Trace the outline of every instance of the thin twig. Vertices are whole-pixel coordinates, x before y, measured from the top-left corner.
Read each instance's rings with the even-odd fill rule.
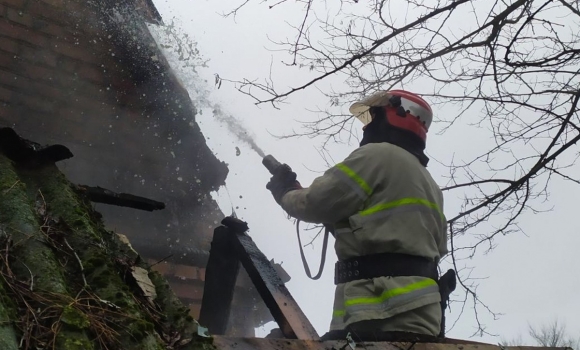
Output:
[[[171,254],[162,259],[149,266],[149,268],[150,268],[165,261],[173,256],[173,254]]]
[[[310,245],[313,245],[313,242],[318,238],[325,228],[323,225],[316,234],[309,243],[308,243],[303,246],[304,248]]]
[[[3,193],[4,195],[11,191],[16,185],[20,183],[20,180],[17,180],[16,182],[7,189],[3,191]]]
[[[34,276],[32,272],[28,266],[23,262],[21,262],[23,266],[25,266],[28,271],[29,271],[30,277],[30,284],[29,289],[32,293],[34,289]]]
[[[80,268],[81,274],[83,281],[83,288],[86,288],[88,285],[84,272],[84,267],[81,260],[76,252],[71,246],[68,242],[66,238],[64,238],[64,241],[67,246],[73,253],[78,262]]]

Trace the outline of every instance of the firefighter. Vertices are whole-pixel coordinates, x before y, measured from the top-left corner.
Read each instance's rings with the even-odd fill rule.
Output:
[[[352,105],[349,111],[363,123],[363,137],[359,147],[344,160],[313,181],[310,187],[302,189],[294,173],[273,176],[267,186],[277,202],[291,216],[305,222],[331,224],[338,261],[335,266],[335,299],[330,331],[324,338],[329,339],[343,337],[346,331],[359,335],[367,334],[367,340],[380,340],[379,334],[400,332],[437,337],[443,334],[443,313],[448,295],[454,287],[455,277],[445,287],[439,288],[438,263],[447,252],[447,225],[443,210],[443,194],[426,168],[428,159],[424,152],[427,134],[433,117],[429,104],[417,94],[402,90],[379,91]]]

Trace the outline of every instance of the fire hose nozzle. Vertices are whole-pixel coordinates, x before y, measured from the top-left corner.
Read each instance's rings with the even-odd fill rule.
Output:
[[[267,155],[263,158],[262,163],[268,170],[272,175],[275,175],[276,171],[283,165],[271,155]]]

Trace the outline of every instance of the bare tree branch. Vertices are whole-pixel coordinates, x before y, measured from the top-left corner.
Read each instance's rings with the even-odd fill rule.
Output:
[[[273,64],[267,79],[242,78],[225,80],[253,99],[256,104],[269,103],[277,108],[298,91],[316,89],[326,97],[326,105],[309,111],[317,118],[304,120],[302,129],[280,137],[322,137],[321,154],[326,156],[329,143],[357,141],[360,131],[353,116],[345,113],[351,103],[372,92],[397,88],[411,89],[429,100],[437,116],[431,129],[440,134],[455,132],[454,137],[465,138],[464,147],[448,157],[433,160],[448,171],[443,190],[460,198],[460,204],[446,209],[451,243],[450,261],[459,273],[463,294],[454,302],[461,303],[460,313],[471,308],[478,325],[477,334],[487,333],[481,312],[497,317],[476,292],[479,280],[467,265],[470,258],[492,251],[501,236],[522,232],[519,222],[525,213],[538,213],[550,210],[546,205],[553,181],[565,181],[571,185],[580,183],[578,164],[580,136],[580,35],[577,29],[580,24],[580,10],[578,1],[556,0],[499,0],[480,2],[464,0],[373,0],[365,4],[338,0],[319,2],[300,0],[307,10],[305,15],[291,20],[296,37],[273,43],[287,53],[292,66],[309,77],[295,87],[275,87],[272,72],[277,66]],[[345,84],[329,87],[323,84],[337,77]]]

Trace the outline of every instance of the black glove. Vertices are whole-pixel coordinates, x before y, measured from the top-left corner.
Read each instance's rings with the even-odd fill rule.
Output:
[[[281,167],[280,167],[272,177],[266,186],[267,189],[271,191],[274,198],[278,204],[280,204],[283,196],[288,192],[294,190],[301,189],[302,187],[298,181],[296,180],[297,176],[291,169],[288,165],[285,164]]]

